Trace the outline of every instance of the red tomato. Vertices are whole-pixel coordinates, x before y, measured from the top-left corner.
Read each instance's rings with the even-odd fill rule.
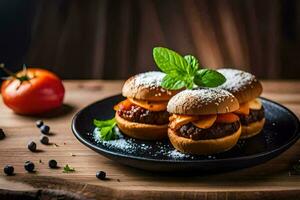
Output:
[[[217,117],[216,121],[220,123],[232,123],[238,121],[239,119],[238,115],[231,113],[226,113],[222,114],[218,114]]]
[[[133,104],[128,100],[130,99],[125,99],[127,100],[124,100],[120,102],[116,105],[115,104],[114,109],[115,111],[122,110],[126,110],[130,108]]]
[[[57,108],[61,106],[63,101],[65,90],[61,80],[53,73],[46,70],[35,68],[28,68],[25,76],[24,71],[16,73],[16,77],[12,77],[12,79],[4,81],[1,88],[1,91],[4,103],[15,112],[19,114],[29,115],[40,114],[51,110]]]

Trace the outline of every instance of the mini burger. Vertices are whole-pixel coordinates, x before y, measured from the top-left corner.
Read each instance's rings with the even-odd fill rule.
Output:
[[[241,137],[242,139],[251,137],[261,132],[265,122],[264,109],[261,102],[258,98],[261,94],[263,89],[261,83],[257,80],[255,76],[249,73],[243,71],[232,69],[220,69],[217,71],[225,76],[226,82],[218,88],[224,89],[228,91],[234,95],[238,100],[241,107],[235,112],[240,118],[241,123],[242,127],[242,132]]]
[[[114,107],[116,112],[115,117],[119,129],[125,134],[130,137],[146,140],[159,140],[167,137],[167,129],[169,121],[169,114],[166,110],[167,104],[171,97],[178,92],[164,89],[160,86],[165,74],[161,72],[149,72],[136,75],[128,79],[123,86],[122,93],[127,99],[121,102]]]
[[[184,153],[187,153],[199,155],[208,155],[226,151],[232,148],[237,142],[241,133],[241,127],[238,115],[231,113],[239,109],[239,104],[236,98],[228,92],[224,90],[211,88],[211,89],[204,88],[202,89],[186,90],[179,93],[171,98],[167,106],[168,113],[171,113],[168,131],[168,136],[173,146],[178,150]]]

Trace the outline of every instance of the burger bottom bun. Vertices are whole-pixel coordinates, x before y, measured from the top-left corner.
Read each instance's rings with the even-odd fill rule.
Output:
[[[168,124],[162,125],[156,125],[131,122],[120,117],[116,112],[115,117],[116,121],[119,129],[126,135],[133,138],[145,140],[159,140],[163,139],[167,137],[167,132]]]
[[[232,148],[237,142],[240,136],[241,132],[241,125],[240,128],[234,133],[228,136],[220,138],[215,139],[201,140],[193,140],[191,139],[178,136],[176,134],[172,129],[168,129],[168,136],[173,146],[178,150],[184,153],[187,153],[199,155],[208,155],[226,151]]]
[[[242,133],[240,138],[243,139],[249,138],[254,136],[261,132],[261,131],[263,128],[265,122],[265,118],[262,119],[262,120],[255,122],[252,123],[247,126],[242,126]]]

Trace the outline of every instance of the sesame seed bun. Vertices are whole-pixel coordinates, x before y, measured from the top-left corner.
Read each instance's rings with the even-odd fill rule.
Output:
[[[220,88],[228,91],[231,93],[238,99],[239,103],[244,103],[254,99],[261,95],[263,89],[261,84],[256,78],[253,74],[244,71],[233,69],[227,68],[223,68],[225,69],[218,69],[217,71],[225,76],[226,80],[226,82],[217,88]]]
[[[122,92],[123,96],[132,98],[140,100],[157,101],[167,101],[174,95],[180,91],[176,90],[169,90],[165,89],[160,86],[163,79],[166,74],[158,71],[151,71],[153,72],[148,72],[135,75],[128,79],[125,83],[123,87]]]
[[[162,125],[157,125],[147,124],[132,122],[126,120],[121,117],[116,113],[115,116],[116,121],[119,129],[126,135],[133,138],[145,140],[159,140],[163,139],[167,137],[167,132],[168,124]]]
[[[196,115],[201,115],[216,114],[233,112],[239,108],[239,104],[237,100],[233,95],[226,91],[221,89],[213,88],[199,88],[197,89],[189,90],[185,90],[177,94],[170,99],[167,107],[167,111],[173,114]]]
[[[262,120],[255,122],[252,123],[247,126],[242,125],[242,133],[240,138],[243,139],[249,138],[254,136],[261,132],[262,128],[263,129],[265,122],[265,118],[262,119]]]
[[[169,128],[168,131],[168,136],[172,144],[177,150],[182,152],[184,153],[188,153],[198,155],[209,155],[217,153],[226,151],[232,148],[237,142],[240,136],[241,132],[241,125],[240,128],[234,133],[228,136],[220,138],[215,139],[201,140],[194,140],[176,135],[175,131]]]

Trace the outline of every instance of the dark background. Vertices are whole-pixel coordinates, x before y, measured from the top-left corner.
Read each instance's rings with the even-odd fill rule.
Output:
[[[15,71],[21,68],[22,64],[50,69],[66,79],[84,79],[88,78],[107,79],[123,79],[135,73],[156,69],[152,57],[152,48],[156,46],[165,46],[184,54],[193,54],[198,57],[202,66],[213,68],[229,66],[251,71],[261,78],[300,79],[300,20],[300,1],[294,0],[246,0],[242,1],[234,0],[135,0],[91,0],[87,1],[75,0],[0,0],[0,62],[5,63],[8,68]]]

